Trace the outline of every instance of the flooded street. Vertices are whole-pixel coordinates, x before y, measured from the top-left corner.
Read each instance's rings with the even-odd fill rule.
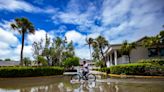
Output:
[[[39,77],[21,78],[0,78],[0,92],[164,92],[164,80],[158,79],[120,79],[106,78],[102,78],[96,77],[99,78],[95,81],[97,82],[86,82],[84,81],[80,83],[70,83],[70,77],[68,76],[52,76],[50,77]]]

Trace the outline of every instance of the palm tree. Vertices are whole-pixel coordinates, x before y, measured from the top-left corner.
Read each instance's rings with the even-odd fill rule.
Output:
[[[102,36],[98,36],[95,40],[96,40],[94,44],[96,44],[95,47],[97,45],[100,50],[101,56],[102,54],[103,59],[105,59],[104,53],[103,50],[104,49],[109,46],[107,45],[109,44],[107,40]]]
[[[91,55],[91,46],[92,44],[94,39],[92,38],[88,38],[90,39],[86,39],[87,45],[89,46],[90,54]],[[92,56],[90,56],[90,57],[91,57]]]
[[[120,50],[122,54],[123,55],[127,55],[129,59],[129,63],[131,63],[130,56],[130,54],[131,50],[136,48],[136,44],[134,43],[128,43],[126,39],[125,42],[124,40]]]
[[[148,37],[144,40],[143,41],[143,46],[146,47],[150,47],[155,46],[157,49],[158,56],[160,53],[160,47],[159,47],[161,43],[161,41],[159,35],[158,35],[154,37]]]
[[[153,46],[157,48],[157,52],[160,57],[160,45],[162,44],[163,46],[164,42],[164,30],[161,30],[159,34],[155,36],[149,37],[148,37],[143,41],[143,45],[146,47],[153,47]],[[164,25],[163,26],[164,28]]]
[[[16,18],[15,20],[11,25],[11,26],[13,29],[18,31],[22,36],[22,44],[20,58],[20,65],[24,66],[22,65],[24,65],[23,58],[23,53],[24,43],[25,35],[26,33],[30,33],[34,34],[35,32],[34,25],[26,18]]]

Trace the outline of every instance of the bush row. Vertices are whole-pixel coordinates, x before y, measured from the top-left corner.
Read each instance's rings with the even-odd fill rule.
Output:
[[[136,63],[132,64],[124,64],[113,66],[112,66],[109,68],[102,68],[98,70],[100,71],[113,74],[119,74],[134,75],[138,75],[153,76],[164,75],[164,66],[155,65],[148,63]]]
[[[147,75],[151,76],[158,75],[164,75],[164,66],[155,65],[148,63],[142,63],[144,64],[140,63],[135,63],[133,64],[124,64],[115,66],[111,66],[110,69],[110,73],[113,74],[120,74],[135,75]]]
[[[30,77],[39,76],[43,76],[58,75],[62,75],[64,71],[64,69],[60,67],[0,67],[0,77]]]
[[[110,72],[110,68],[103,67],[103,68],[98,69],[98,71],[105,72],[109,74]]]
[[[164,65],[164,59],[143,59],[145,60],[140,60],[137,62],[142,63],[149,63],[157,65]]]

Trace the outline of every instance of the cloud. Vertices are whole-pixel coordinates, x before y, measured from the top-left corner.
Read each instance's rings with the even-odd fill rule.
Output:
[[[7,0],[3,1],[5,0],[0,0],[0,10],[6,10],[12,12],[19,11],[32,12],[39,13],[37,12],[48,13],[54,13],[56,10],[55,9],[51,7],[41,8],[35,6],[29,3],[22,0]]]
[[[89,52],[87,52],[87,46],[83,45],[85,44],[86,33],[87,37],[91,37],[95,38],[99,35],[105,36],[106,39],[110,41],[109,43],[113,44],[122,43],[123,40],[127,40],[131,42],[139,39],[142,37],[146,36],[150,36],[158,34],[161,29],[162,31],[162,26],[164,23],[162,20],[164,20],[164,4],[163,6],[164,1],[162,0],[154,0],[150,2],[149,0],[114,0],[83,0],[79,2],[76,0],[70,0],[64,8],[63,10],[57,9],[53,7],[46,7],[40,8],[22,0],[13,0],[9,2],[14,2],[8,4],[9,0],[5,0],[5,2],[2,2],[2,0],[0,0],[0,10],[6,10],[11,12],[20,11],[40,13],[51,13],[51,18],[54,24],[55,23],[62,27],[52,30],[48,32],[49,36],[55,35],[66,36],[68,40],[69,41],[73,40],[75,43],[75,49],[76,55],[77,55],[83,58],[84,57],[89,58]],[[45,37],[46,32],[47,31],[38,29],[35,35],[28,35],[26,39],[29,45],[34,41],[37,41],[43,37]],[[1,48],[6,48],[11,47],[7,44],[6,43],[11,40],[5,40],[3,39]],[[13,34],[13,36],[17,37],[16,33],[11,32],[11,33],[5,30],[5,33],[3,30],[3,34]],[[0,28],[4,30],[5,25],[4,27],[0,22]],[[72,27],[68,25],[72,25],[76,27],[75,28],[69,29]],[[57,31],[58,29],[62,31]],[[5,52],[8,53],[10,52]]]
[[[52,19],[54,22],[55,23],[65,23],[69,24],[82,25],[89,26],[94,23],[94,18],[98,17],[95,14],[99,11],[96,11],[96,6],[92,4],[94,3],[87,1],[81,1],[81,3],[80,3],[76,0],[70,0],[70,1],[65,8],[65,10],[63,11],[57,11],[52,18]],[[83,6],[80,4],[84,3],[84,5]]]
[[[76,54],[80,56],[82,56],[81,52],[79,51],[84,50],[83,44],[85,44],[85,41],[84,41],[86,36],[82,33],[84,33],[88,35],[88,37],[92,37],[94,38],[100,35],[104,36],[109,42],[111,44],[123,43],[122,42],[123,40],[127,40],[131,42],[139,39],[145,36],[150,36],[158,34],[161,29],[162,31],[162,26],[164,23],[162,20],[164,20],[163,15],[164,8],[163,1],[161,0],[155,0],[151,2],[148,0],[141,0],[137,1],[131,0],[124,1],[126,0],[105,0],[101,2],[95,1],[90,2],[90,1],[85,2],[87,1],[78,2],[75,0],[71,0],[67,5],[65,10],[63,11],[58,11],[57,14],[52,17],[52,20],[56,23],[61,23],[72,24],[77,26],[76,29],[71,31],[69,29],[65,34],[69,40],[72,40],[79,45],[76,46]]]
[[[86,59],[91,59],[90,55],[89,48],[87,45],[83,45],[83,46],[76,48],[75,47],[75,52],[76,56],[80,57],[81,59],[85,58]]]
[[[86,44],[85,40],[86,38],[86,36],[74,30],[72,30],[67,32],[66,31],[65,37],[67,37],[67,39],[69,42],[72,41],[76,44],[81,45],[79,46]]]
[[[20,40],[18,39],[20,36],[20,35],[13,31],[11,31],[10,25],[11,21],[9,21],[3,20],[0,24],[0,51],[1,52],[0,55],[0,59],[10,58],[11,59],[19,61],[20,58],[21,44]],[[45,39],[45,37],[46,31],[41,29],[40,29],[36,30],[36,31],[35,35],[29,34],[28,33],[26,40],[25,38],[25,43],[29,43],[27,44],[25,44],[24,49],[24,57],[31,57],[29,58],[33,59],[32,56],[32,43],[35,41],[40,41],[40,39]],[[48,35],[49,37],[53,38],[53,35],[49,34]]]

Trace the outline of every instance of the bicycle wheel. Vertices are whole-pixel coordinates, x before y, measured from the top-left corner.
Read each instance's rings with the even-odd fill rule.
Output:
[[[79,82],[80,80],[80,75],[76,74],[74,75],[72,75],[71,80],[73,82]]]
[[[88,81],[95,81],[96,80],[96,76],[93,74],[88,74],[87,77]]]

